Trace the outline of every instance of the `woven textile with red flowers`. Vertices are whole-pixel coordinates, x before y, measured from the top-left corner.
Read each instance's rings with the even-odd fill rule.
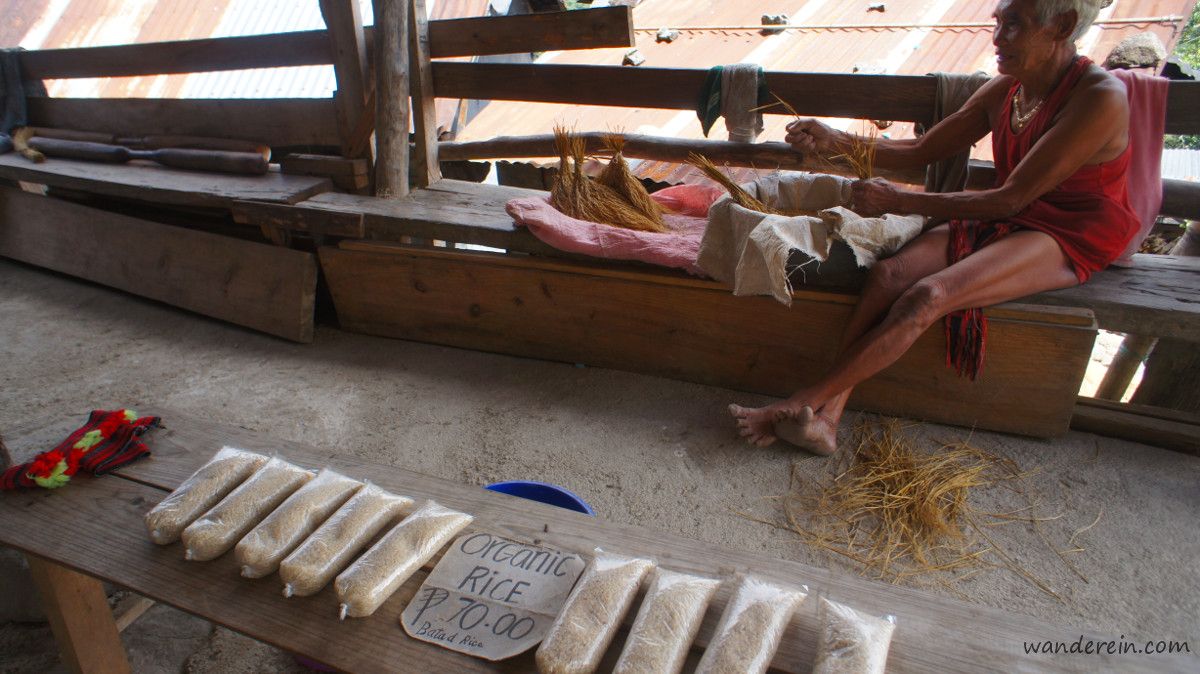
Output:
[[[149,450],[140,438],[145,432],[160,425],[160,418],[153,416],[140,417],[131,409],[108,410],[94,410],[89,416],[88,421],[55,447],[38,455],[30,462],[10,467],[0,476],[0,490],[9,490],[21,487],[39,487],[52,489],[64,486],[79,471],[100,475],[148,454]]]

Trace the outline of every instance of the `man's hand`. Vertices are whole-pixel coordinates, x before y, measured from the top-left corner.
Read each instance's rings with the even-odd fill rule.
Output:
[[[882,178],[853,181],[852,186],[852,197],[849,208],[860,216],[867,217],[877,217],[885,213],[904,213],[901,205],[902,191],[892,183]]]
[[[785,140],[793,149],[806,154],[815,153],[824,155],[837,148],[839,132],[814,119],[807,118],[797,120],[787,125]]]

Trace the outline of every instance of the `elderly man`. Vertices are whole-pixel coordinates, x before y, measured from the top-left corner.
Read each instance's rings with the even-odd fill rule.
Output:
[[[893,256],[876,264],[844,334],[840,355],[825,376],[785,400],[760,408],[729,407],[742,437],[761,447],[782,439],[822,455],[837,451],[836,431],[851,388],[895,362],[932,323],[945,317],[952,358],[959,372],[972,376],[982,362],[982,307],[1040,292],[1080,284],[1118,257],[1139,226],[1126,192],[1126,171],[1130,160],[1127,95],[1122,84],[1076,51],[1075,42],[1095,20],[1101,0],[1000,0],[994,11],[993,41],[999,75],[987,83],[960,109],[917,140],[878,140],[876,165],[897,168],[921,167],[962,151],[992,132],[997,178],[994,188],[976,192],[928,193],[905,190],[879,178],[853,184],[853,209],[861,214],[912,213],[950,221],[926,231]],[[825,153],[847,143],[847,135],[810,119],[789,124],[787,140],[797,151]]]

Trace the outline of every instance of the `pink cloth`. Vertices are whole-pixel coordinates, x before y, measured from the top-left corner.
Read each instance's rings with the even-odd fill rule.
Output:
[[[664,215],[664,221],[671,232],[661,233],[636,231],[610,225],[575,219],[562,213],[550,205],[548,197],[533,197],[512,199],[506,205],[506,211],[519,224],[526,226],[537,238],[559,250],[611,259],[634,260],[667,267],[683,269],[695,275],[704,275],[697,265],[700,243],[706,228],[708,207],[725,192],[719,188],[701,185],[680,185],[656,192],[651,197],[673,212]]]
[[[1132,155],[1127,175],[1128,192],[1130,205],[1140,221],[1140,227],[1120,257],[1111,264],[1118,266],[1132,265],[1132,254],[1136,253],[1156,221],[1162,202],[1161,164],[1168,86],[1168,79],[1123,69],[1110,72],[1126,85],[1130,109],[1129,140]]]

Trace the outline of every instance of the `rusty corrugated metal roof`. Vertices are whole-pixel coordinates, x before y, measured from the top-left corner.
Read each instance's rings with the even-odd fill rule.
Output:
[[[867,12],[868,3],[833,0],[771,0],[753,3],[734,3],[721,0],[646,0],[633,11],[638,46],[647,66],[693,68],[740,62],[758,63],[767,70],[850,73],[857,67],[894,74],[995,71],[990,23],[994,3],[977,0],[893,0],[886,3],[886,12]],[[461,140],[479,140],[497,136],[545,133],[558,123],[581,130],[611,130],[698,139],[703,136],[695,113],[687,111],[493,101],[457,136]],[[1197,0],[1117,0],[1101,13],[1099,22],[1080,41],[1081,52],[1101,62],[1115,44],[1126,37],[1147,30],[1159,35],[1169,52]],[[625,49],[600,49],[546,54],[538,62],[620,65]],[[643,161],[631,164],[639,175],[662,182],[677,182],[695,177],[691,168],[663,162]],[[787,13],[792,24],[815,27],[765,36],[756,27],[762,14]],[[781,140],[788,117],[768,114],[762,140]],[[656,43],[653,28],[684,29],[673,43]],[[1167,16],[1183,17],[1176,22],[1106,23],[1102,21]],[[912,124],[898,123],[886,130],[891,137],[911,137]],[[725,130],[719,119],[709,137],[725,138]],[[982,141],[977,156],[990,159],[990,143]],[[740,178],[751,177],[753,169],[732,171]],[[724,26],[725,30],[693,30],[705,26]],[[925,27],[890,28],[887,24]]]
[[[320,29],[325,27],[317,0],[0,0],[0,47],[19,45],[27,49],[82,47],[274,33]],[[332,66],[305,66],[162,76],[52,80],[46,82],[49,95],[65,97],[216,98],[330,97],[336,84]],[[425,0],[431,19],[441,19],[487,15],[490,0]],[[456,101],[438,100],[438,123],[448,126],[456,110]],[[364,23],[372,24],[371,0],[358,0]]]

